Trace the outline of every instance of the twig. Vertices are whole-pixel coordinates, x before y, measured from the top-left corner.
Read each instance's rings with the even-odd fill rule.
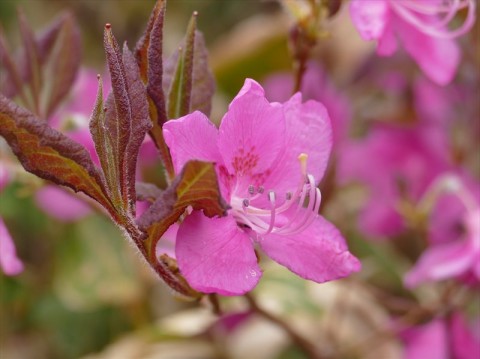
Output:
[[[314,345],[299,334],[287,323],[281,319],[264,310],[263,308],[259,307],[255,300],[251,294],[245,294],[245,297],[249,304],[252,311],[256,313],[271,322],[282,328],[290,337],[295,344],[306,354],[308,358],[313,359],[323,359],[323,357],[319,354]]]

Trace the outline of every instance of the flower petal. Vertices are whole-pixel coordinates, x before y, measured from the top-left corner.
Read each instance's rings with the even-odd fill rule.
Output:
[[[406,50],[417,63],[424,73],[433,81],[440,85],[445,85],[451,82],[455,74],[460,61],[460,51],[458,46],[452,39],[446,39],[436,38],[423,33],[411,25],[397,18],[396,24],[397,32]],[[429,21],[427,18],[425,21]]]
[[[234,219],[230,216],[218,218],[208,218],[197,210],[187,217],[178,230],[176,245],[176,255],[179,267],[182,274],[193,288],[204,293],[217,293],[223,295],[242,295],[255,287],[261,276],[261,272],[257,264],[257,259],[251,242],[248,236],[238,228]]]
[[[405,276],[405,285],[410,288],[414,287],[423,282],[430,281],[437,281],[458,276],[463,274],[473,265],[475,253],[472,249],[467,241],[459,240],[450,243],[435,245],[427,249],[420,258],[413,269]]]
[[[364,40],[372,40],[379,39],[383,34],[385,28],[389,21],[390,14],[388,2],[384,0],[352,0],[349,8],[352,21]]]
[[[301,94],[297,93],[287,102],[283,106],[286,122],[286,139],[285,146],[287,149],[280,158],[265,183],[265,188],[271,188],[280,193],[284,193],[294,190],[303,179],[301,174],[298,156],[302,153],[308,154],[308,161],[307,172],[313,175],[318,184],[323,176],[327,166],[333,142],[332,135],[332,130],[329,117],[324,106],[318,102],[311,100],[302,104]]]
[[[408,330],[402,335],[405,342],[405,348],[404,359],[424,359],[428,358],[445,359],[449,358],[447,345],[448,341],[447,336],[447,329],[444,321],[440,320],[434,320],[424,325],[418,326]]]
[[[186,162],[194,159],[213,162],[217,162],[221,161],[216,144],[217,142],[218,130],[202,112],[196,111],[178,119],[169,121],[163,125],[163,133],[166,143],[170,150],[174,166],[175,172],[179,173]]]
[[[90,207],[76,195],[72,193],[68,193],[66,190],[53,186],[47,185],[35,193],[35,200],[40,209],[41,209],[46,213],[55,218],[62,221],[69,222],[78,220],[86,216],[91,213]]]
[[[223,118],[219,131],[218,147],[221,151],[225,166],[229,173],[237,176],[237,180],[248,186],[248,184],[261,185],[264,179],[269,173],[276,160],[285,150],[285,118],[282,108],[267,101],[260,85],[252,80],[247,80],[239,94],[230,105],[229,110]]]
[[[319,216],[307,229],[300,233],[287,236],[275,234],[271,234],[267,235],[259,242],[261,247],[267,255],[277,262],[283,265],[301,277],[315,281],[320,283],[337,279],[347,276],[361,269],[361,265],[358,259],[349,252],[344,239],[336,227],[321,216]]]
[[[0,266],[6,275],[16,275],[23,271],[24,267],[22,262],[18,258],[16,253],[16,249],[13,241],[1,217],[0,218]]]

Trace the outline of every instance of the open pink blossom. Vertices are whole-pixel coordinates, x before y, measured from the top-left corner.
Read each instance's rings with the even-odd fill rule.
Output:
[[[458,187],[455,191],[457,196],[461,200],[464,207],[460,215],[455,213],[450,212],[448,207],[443,209],[447,212],[447,216],[441,216],[439,222],[437,217],[438,224],[447,233],[453,233],[446,226],[452,223],[452,219],[461,218],[464,231],[464,235],[459,238],[450,238],[450,241],[437,243],[433,243],[427,248],[411,271],[406,275],[405,282],[408,287],[414,287],[424,282],[431,281],[437,281],[452,278],[457,278],[469,274],[477,283],[480,282],[480,198],[475,198],[473,194],[465,188],[462,183],[457,183]],[[457,210],[451,199],[447,203],[452,205],[453,210]],[[437,223],[432,223],[431,226],[437,227]]]
[[[365,234],[374,238],[390,237],[401,234],[406,224],[400,210],[401,201],[417,202],[435,178],[451,167],[447,150],[446,139],[443,132],[434,127],[420,125],[412,127],[405,127],[393,125],[375,125],[365,139],[352,141],[344,146],[338,156],[338,178],[342,183],[358,182],[365,185],[371,192],[370,197],[359,217],[359,227]]]
[[[302,104],[301,95],[297,94],[284,104],[270,103],[266,100],[263,88],[257,82],[248,79],[238,95],[232,102],[218,129],[201,112],[195,112],[179,119],[167,122],[164,126],[164,136],[171,153],[175,169],[177,173],[188,160],[195,159],[215,162],[222,194],[230,206],[227,217],[209,218],[194,210],[179,226],[176,241],[176,256],[180,270],[193,288],[202,292],[229,295],[243,294],[255,287],[262,273],[258,265],[254,245],[258,245],[268,256],[300,276],[318,282],[323,282],[343,277],[360,270],[360,263],[348,250],[345,240],[334,226],[318,214],[321,198],[317,184],[324,174],[332,144],[331,126],[325,109],[319,102],[311,101]]]
[[[350,7],[350,12],[353,23],[364,40],[378,40],[377,53],[382,56],[391,56],[397,49],[397,41],[399,40],[409,55],[414,59],[425,74],[436,83],[443,85],[447,84],[453,79],[460,60],[460,51],[453,39],[464,34],[470,30],[475,20],[475,0],[371,0],[352,0]],[[464,24],[454,30],[450,30],[449,26],[456,14],[464,8],[469,8]]]

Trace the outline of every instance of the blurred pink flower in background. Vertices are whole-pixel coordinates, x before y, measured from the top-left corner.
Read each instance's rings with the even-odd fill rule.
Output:
[[[176,240],[176,256],[180,270],[192,287],[202,292],[229,295],[243,294],[254,288],[262,275],[254,249],[254,243],[258,245],[268,256],[300,276],[318,282],[323,282],[347,276],[360,269],[360,263],[348,250],[344,239],[334,226],[318,214],[321,197],[320,192],[316,186],[325,172],[332,145],[332,136],[329,118],[324,107],[314,100],[302,104],[301,94],[296,94],[284,104],[270,103],[266,100],[263,88],[255,81],[247,79],[245,84],[231,104],[218,129],[201,112],[195,112],[176,120],[167,122],[164,126],[164,136],[171,153],[175,169],[178,173],[188,160],[195,159],[215,162],[222,194],[231,207],[226,217],[208,218],[198,211],[193,211],[180,225]],[[308,195],[309,199],[306,209],[302,206]]]
[[[437,0],[422,0],[418,1],[406,0],[352,0],[350,7],[350,14],[353,22],[363,39],[368,40],[378,40],[377,53],[382,56],[389,56],[396,52],[399,40],[409,55],[414,59],[425,74],[433,81],[441,85],[447,85],[454,77],[460,60],[460,52],[459,48],[453,39],[466,33],[471,29],[475,20],[475,0],[453,0],[449,1]],[[459,28],[450,31],[449,26],[456,14],[464,8],[468,11],[465,21]]]
[[[475,328],[471,328],[461,313],[454,311],[449,318],[435,319],[425,324],[410,328],[402,333],[401,336],[405,346],[404,359],[425,359],[429,358],[442,359],[477,359],[480,354],[480,339],[479,332],[475,333]]]
[[[2,218],[0,216],[0,266],[5,274],[10,275],[16,275],[23,271],[24,267],[20,259],[17,258],[16,249],[13,240],[5,225]],[[10,179],[10,176],[5,165],[0,161],[0,195],[5,187],[8,183]]]
[[[366,138],[359,140],[353,140],[345,145],[339,155],[338,170],[339,181],[343,183],[358,182],[367,186],[371,193],[368,201],[359,217],[359,227],[368,236],[376,237],[395,236],[403,232],[405,228],[405,223],[399,210],[401,202],[406,200],[416,203],[421,197],[432,181],[440,174],[451,168],[444,134],[429,126],[418,125],[411,127],[403,127],[398,125],[378,124],[372,127]]]
[[[426,281],[436,281],[463,276],[470,274],[469,279],[480,283],[480,199],[478,190],[476,198],[457,177],[442,177],[447,181],[451,181],[451,190],[464,207],[459,212],[458,203],[451,195],[438,204],[430,220],[429,228],[433,228],[429,233],[430,246],[425,251],[411,271],[405,276],[405,282],[408,287],[414,287]],[[451,235],[452,237],[446,239],[444,235]],[[455,230],[462,233],[454,235]],[[439,178],[437,183],[443,180]],[[463,227],[463,231],[458,229]],[[477,191],[480,186],[477,185]]]
[[[304,75],[300,91],[304,101],[311,100],[316,100],[324,105],[328,113],[332,127],[334,146],[346,138],[351,116],[351,112],[349,100],[344,93],[337,89],[321,66],[314,61],[310,61],[307,65],[307,69]],[[294,79],[292,73],[278,73],[267,77],[263,83],[266,96],[269,100],[282,103],[288,100],[293,93]]]

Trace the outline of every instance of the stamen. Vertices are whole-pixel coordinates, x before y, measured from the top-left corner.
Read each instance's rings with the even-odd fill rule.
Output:
[[[292,199],[292,193],[291,192],[287,192],[286,195],[286,200],[288,201]]]
[[[264,187],[263,186],[259,186],[257,189],[257,191],[259,194],[263,194],[264,192]]]
[[[428,35],[439,38],[447,38],[449,39],[458,37],[464,34],[470,30],[475,20],[475,0],[469,0],[461,2],[460,0],[454,0],[446,7],[442,6],[432,7],[420,7],[416,3],[409,2],[391,1],[390,3],[396,13],[413,26],[420,31]],[[448,25],[457,13],[462,7],[468,7],[468,14],[463,24],[458,28],[454,30],[444,29],[438,28]],[[443,12],[446,13],[445,17],[439,21],[432,23],[425,18],[425,14],[435,15]]]
[[[264,234],[268,234],[268,233],[272,232],[273,228],[274,228],[275,220],[276,209],[275,207],[276,197],[275,192],[271,191],[270,191],[268,195],[271,206],[271,213],[270,222],[269,226],[267,230]]]
[[[243,199],[242,203],[243,207],[249,207],[250,202],[249,199]]]
[[[248,191],[250,195],[254,195],[255,193],[255,187],[253,185],[249,185],[248,190]]]

